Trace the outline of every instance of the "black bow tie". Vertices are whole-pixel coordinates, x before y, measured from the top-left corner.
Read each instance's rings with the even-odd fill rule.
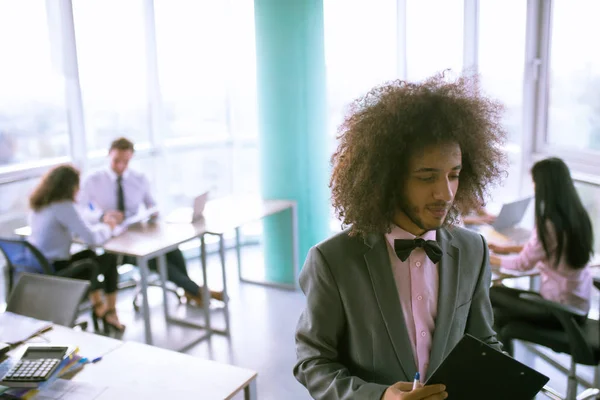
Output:
[[[417,238],[413,239],[396,239],[394,242],[394,248],[397,255],[403,262],[407,260],[410,254],[415,248],[419,247],[423,248],[427,255],[433,263],[438,263],[442,256],[442,251],[437,242],[433,240],[425,240],[421,238]]]

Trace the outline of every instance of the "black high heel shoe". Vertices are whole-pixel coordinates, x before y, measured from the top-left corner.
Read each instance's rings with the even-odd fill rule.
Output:
[[[126,326],[122,324],[119,326],[107,320],[107,316],[112,315],[116,315],[116,309],[108,309],[102,318],[104,331],[105,334],[108,334],[110,329],[114,329],[116,331],[120,333],[124,332],[126,328]]]
[[[104,303],[100,302],[92,305],[91,316],[93,324],[94,329],[95,333],[100,331],[99,322],[97,321],[101,320],[103,321],[106,314],[106,313],[102,316],[98,316],[95,312],[95,310],[99,307],[103,305],[103,304]],[[103,325],[103,329],[105,330],[106,329]]]

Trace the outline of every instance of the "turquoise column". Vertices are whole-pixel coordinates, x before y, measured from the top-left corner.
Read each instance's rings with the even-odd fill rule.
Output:
[[[261,181],[263,197],[267,199],[288,199],[297,201],[299,241],[298,263],[301,268],[309,248],[329,235],[329,191],[328,187],[329,169],[326,127],[326,95],[324,45],[323,0],[254,0],[255,16]],[[293,249],[291,238],[291,215],[286,213],[267,218],[264,222],[264,236],[266,279],[272,283],[293,284],[297,281],[292,272]]]

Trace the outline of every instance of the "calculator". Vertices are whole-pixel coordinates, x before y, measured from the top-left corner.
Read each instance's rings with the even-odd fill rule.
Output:
[[[15,387],[37,387],[39,383],[46,381],[57,369],[61,363],[68,355],[72,353],[72,349],[68,346],[34,345],[29,345],[23,355],[2,378],[0,385]]]

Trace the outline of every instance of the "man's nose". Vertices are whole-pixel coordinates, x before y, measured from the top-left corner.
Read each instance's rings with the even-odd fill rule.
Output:
[[[454,194],[453,189],[451,183],[448,179],[442,179],[436,186],[434,190],[434,196],[435,200],[441,200],[445,202],[452,202]]]

